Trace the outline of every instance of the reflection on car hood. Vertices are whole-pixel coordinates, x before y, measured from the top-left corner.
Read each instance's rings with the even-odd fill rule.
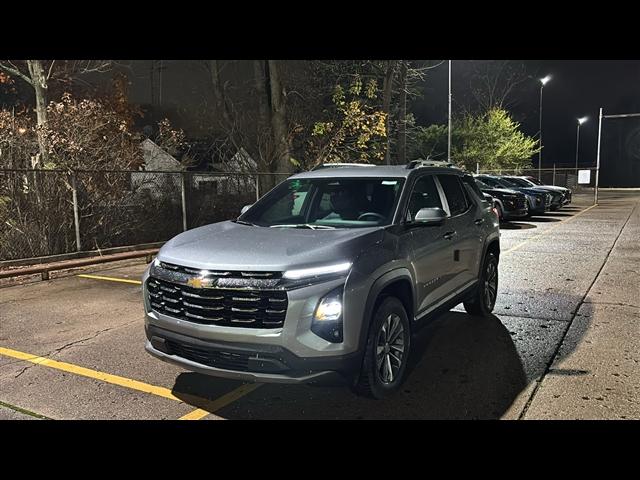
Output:
[[[560,193],[570,190],[564,187],[556,186],[543,185],[545,186],[538,186],[534,188],[536,188],[543,189],[549,191],[560,192]]]
[[[482,189],[483,192],[488,193],[492,195],[498,195],[502,194],[507,195],[518,195],[521,193],[515,190],[503,188],[490,188],[488,189]]]
[[[536,187],[513,187],[514,190],[525,193],[530,194],[544,194],[542,195],[549,193],[549,192],[543,189],[540,189]]]
[[[383,227],[324,230],[288,228],[273,228],[242,225],[230,221],[226,221],[193,229],[178,235],[165,244],[157,256],[161,261],[194,268],[263,271],[282,271],[293,268],[300,268],[352,261],[358,256],[363,249],[381,240],[383,235]]]

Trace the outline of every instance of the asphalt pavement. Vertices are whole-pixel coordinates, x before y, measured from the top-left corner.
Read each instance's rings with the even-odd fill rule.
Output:
[[[493,317],[482,319],[471,317],[460,306],[432,322],[419,332],[407,382],[400,394],[380,402],[356,397],[345,387],[329,387],[251,384],[202,376],[156,360],[144,351],[143,312],[139,279],[146,265],[137,260],[70,273],[51,280],[0,288],[0,419],[42,418],[63,419],[551,419],[640,419],[640,210],[640,192],[602,191],[599,206],[590,207],[590,198],[576,196],[574,204],[559,211],[502,226],[499,294]]]

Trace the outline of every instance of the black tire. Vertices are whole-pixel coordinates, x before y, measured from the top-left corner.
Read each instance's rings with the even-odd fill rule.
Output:
[[[390,296],[384,298],[375,310],[370,328],[363,360],[363,364],[354,388],[356,394],[376,399],[386,398],[399,390],[404,380],[411,346],[411,338],[410,323],[404,307],[400,300]],[[396,337],[385,337],[385,331],[389,332],[388,326],[391,326],[391,334]],[[399,325],[403,329],[398,332]]]
[[[464,307],[467,312],[472,315],[485,317],[490,315],[494,308],[497,296],[498,286],[498,259],[493,253],[488,252],[484,260],[478,285],[471,299],[464,302]]]

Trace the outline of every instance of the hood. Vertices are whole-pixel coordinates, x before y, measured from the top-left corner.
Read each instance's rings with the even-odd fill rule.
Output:
[[[483,189],[482,191],[490,194],[491,195],[495,195],[497,196],[502,194],[503,195],[517,195],[521,194],[518,191],[504,188],[490,188],[488,189]]]
[[[350,261],[354,261],[364,248],[381,241],[384,233],[382,227],[345,229],[323,229],[317,230],[289,228],[274,228],[243,225],[230,221],[226,221],[189,230],[174,237],[163,246],[157,256],[160,261],[194,268],[261,271],[282,271],[293,268],[303,268]]]
[[[529,194],[545,194],[549,193],[549,192],[543,189],[541,189],[537,187],[514,187],[514,190],[524,193]]]
[[[553,186],[543,185],[545,186],[540,185],[534,188],[544,189],[543,190],[556,192],[563,193],[568,190],[567,188],[558,186]]]

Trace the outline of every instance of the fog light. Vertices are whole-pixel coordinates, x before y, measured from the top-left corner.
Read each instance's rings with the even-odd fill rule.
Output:
[[[315,320],[322,321],[333,321],[337,320],[341,317],[342,309],[342,304],[340,298],[332,298],[325,297],[321,301],[317,308],[314,316]]]
[[[342,294],[343,286],[331,292],[321,299],[314,313],[311,329],[315,334],[328,341],[334,343],[339,343],[343,341],[342,300]]]

